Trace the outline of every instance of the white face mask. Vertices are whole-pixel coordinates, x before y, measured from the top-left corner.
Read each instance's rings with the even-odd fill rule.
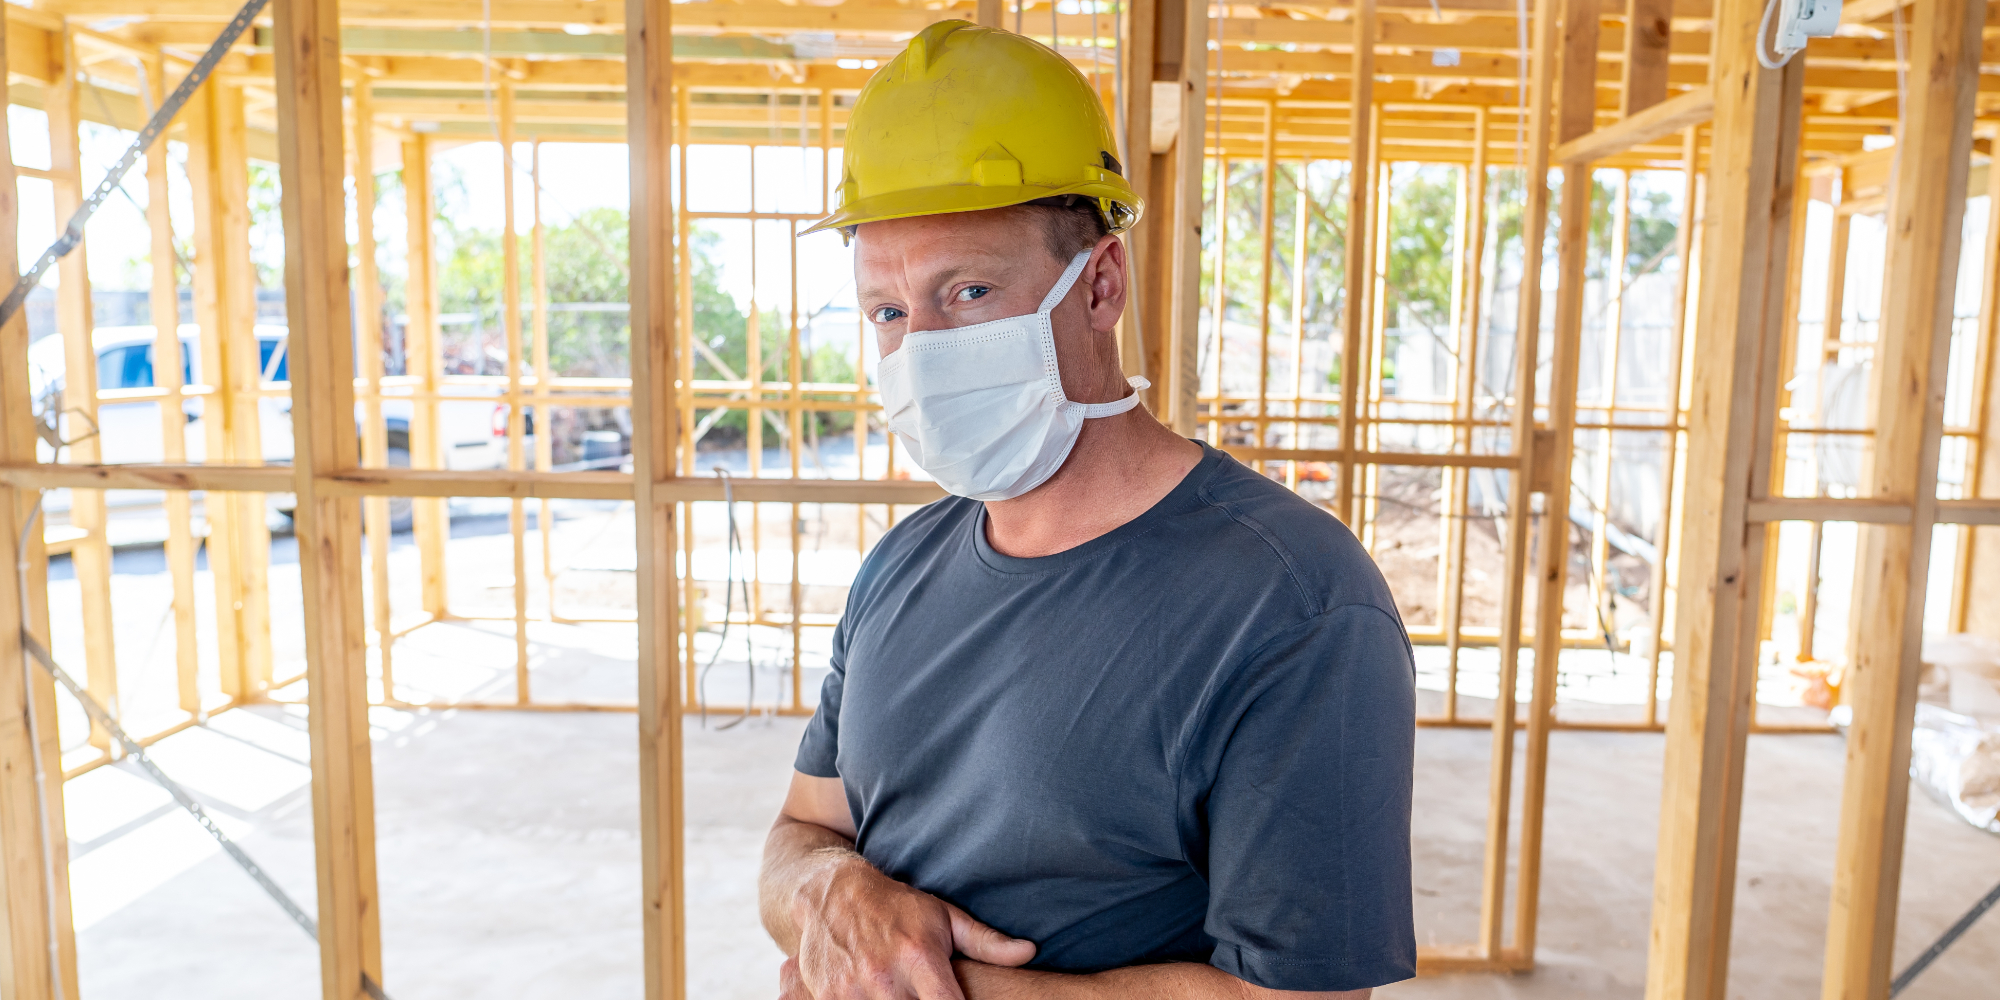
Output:
[[[954,329],[906,334],[898,350],[880,361],[879,382],[887,423],[904,444],[913,460],[950,493],[982,501],[1014,499],[1042,484],[1062,466],[1080,434],[1084,419],[1124,414],[1140,403],[1136,392],[1109,403],[1083,404],[1067,400],[1060,382],[1051,313],[1071,289],[1092,254],[1086,250],[1076,256],[1036,312]],[[1135,389],[1149,387],[1149,381],[1136,376],[1127,380]]]

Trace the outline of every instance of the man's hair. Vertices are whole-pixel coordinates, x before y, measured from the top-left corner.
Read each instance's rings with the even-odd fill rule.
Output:
[[[1111,231],[1094,199],[1068,195],[1031,201],[1023,205],[1043,216],[1043,240],[1045,247],[1059,262],[1066,264],[1078,254],[1094,247],[1101,238]]]

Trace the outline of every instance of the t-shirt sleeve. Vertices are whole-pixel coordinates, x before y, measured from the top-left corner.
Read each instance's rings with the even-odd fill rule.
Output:
[[[1211,964],[1254,985],[1277,990],[1338,991],[1386,985],[1415,975],[1410,839],[1414,743],[1414,671],[1406,636],[1397,618],[1371,605],[1350,605],[1326,611],[1272,639],[1234,676],[1207,727],[1221,746],[1189,750],[1214,762],[1205,811],[1210,903],[1204,927],[1217,942]]]
[[[798,772],[817,777],[840,778],[837,767],[839,716],[844,680],[844,663],[847,648],[845,620],[834,631],[830,661],[830,672],[823,683],[817,708],[808,723],[795,759],[795,768]]]

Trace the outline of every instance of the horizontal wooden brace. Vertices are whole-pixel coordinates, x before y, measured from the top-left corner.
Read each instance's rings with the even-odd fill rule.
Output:
[[[603,471],[559,472],[496,470],[467,471],[400,469],[354,469],[321,476],[317,485],[321,494],[346,497],[381,496],[631,500],[634,481],[630,473]],[[27,466],[0,466],[0,481],[15,487],[132,490],[186,490],[282,493],[296,489],[296,470],[289,465],[235,466],[216,464],[126,464],[110,465],[42,464]],[[901,480],[881,481],[739,478],[730,482],[733,498],[749,502],[879,503],[921,505],[946,495],[934,482]],[[687,477],[663,481],[656,493],[662,502],[721,501],[725,482],[720,477]]]
[[[1911,505],[1905,502],[1864,498],[1850,499],[1822,498],[1768,498],[1749,502],[1745,520],[1751,523],[1768,523],[1786,521],[1815,522],[1848,522],[1872,524],[1907,525],[1911,523]],[[2000,526],[2000,498],[1980,499],[1947,499],[1937,501],[1935,523],[1975,526]]]
[[[1559,146],[1554,157],[1560,163],[1586,163],[1624,152],[1638,146],[1664,139],[1691,126],[1707,121],[1713,116],[1715,102],[1712,87],[1702,86],[1649,107],[1610,125],[1595,130]]]

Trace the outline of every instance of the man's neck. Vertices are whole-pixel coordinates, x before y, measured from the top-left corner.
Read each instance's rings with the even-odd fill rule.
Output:
[[[1142,408],[1116,416],[1087,420],[1067,460],[1054,476],[1032,491],[1011,500],[986,502],[988,542],[1001,554],[1025,558],[1052,555],[1088,542],[1140,516],[1169,494],[1202,459],[1201,446],[1170,431]]]

